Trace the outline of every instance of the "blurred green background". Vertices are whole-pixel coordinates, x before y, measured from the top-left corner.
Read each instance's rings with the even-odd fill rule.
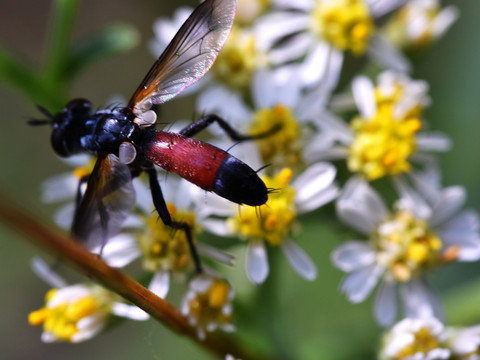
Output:
[[[319,268],[319,277],[312,283],[301,280],[289,267],[281,255],[273,261],[279,269],[262,288],[246,284],[243,268],[243,251],[238,252],[239,264],[231,275],[240,289],[240,298],[250,296],[251,301],[240,306],[236,319],[240,334],[251,341],[264,337],[274,340],[284,358],[301,359],[373,359],[378,341],[379,332],[371,317],[372,298],[360,305],[349,304],[337,290],[342,274],[330,266],[329,253],[340,241],[351,239],[351,234],[319,225],[318,220],[328,209],[306,216],[300,243],[309,253]],[[29,262],[38,250],[0,222],[0,281],[2,285],[0,335],[0,359],[118,359],[211,359],[210,355],[188,340],[179,337],[152,320],[144,323],[128,322],[88,342],[78,345],[57,344],[47,345],[40,342],[40,328],[29,327],[26,314],[42,306],[46,286],[30,271]],[[444,38],[424,53],[415,57],[413,77],[428,81],[433,102],[426,115],[433,129],[445,132],[453,139],[454,149],[441,157],[445,185],[461,184],[468,188],[468,206],[480,208],[480,198],[478,157],[480,153],[480,33],[477,26],[480,2],[473,0],[443,2],[460,7],[461,17]],[[110,23],[123,22],[136,26],[141,36],[141,44],[132,51],[97,63],[85,71],[74,84],[71,93],[72,97],[88,97],[95,106],[103,106],[115,93],[128,99],[154,60],[146,45],[152,36],[152,22],[159,16],[172,14],[174,6],[191,5],[196,2],[184,0],[178,3],[147,0],[126,1],[84,0],[80,4],[74,29],[74,38],[90,34]],[[49,143],[50,130],[46,127],[28,127],[25,121],[39,115],[34,105],[20,94],[0,83],[0,189],[50,224],[54,206],[42,204],[39,199],[39,184],[48,177],[66,170],[66,166],[56,159]],[[33,66],[40,67],[44,58],[44,44],[52,2],[45,0],[0,0],[0,45]],[[478,278],[479,264],[459,264],[439,269],[431,278],[448,303],[447,319],[480,323],[480,285],[472,287],[474,295],[468,298],[454,296],[462,293],[460,287]],[[162,106],[162,118],[167,121],[192,117],[193,99],[186,98]],[[466,312],[468,319],[463,319],[460,311],[473,305],[479,312]],[[173,294],[173,303],[179,299]]]

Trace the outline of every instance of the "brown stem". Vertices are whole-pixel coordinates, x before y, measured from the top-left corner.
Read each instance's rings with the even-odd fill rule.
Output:
[[[257,356],[253,356],[246,351],[232,338],[223,333],[207,334],[207,338],[202,341],[198,339],[195,329],[190,326],[187,319],[171,304],[157,296],[119,269],[110,267],[97,256],[90,253],[59,230],[41,221],[16,204],[12,203],[4,194],[0,192],[0,219],[8,225],[23,235],[32,242],[54,255],[64,259],[83,273],[90,279],[99,283],[137,306],[168,327],[180,334],[189,337],[203,347],[224,358],[226,354],[231,354],[237,358],[245,359],[261,359]]]

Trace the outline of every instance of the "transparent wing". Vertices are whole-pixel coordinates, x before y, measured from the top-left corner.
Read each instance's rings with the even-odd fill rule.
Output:
[[[86,190],[79,204],[75,211],[72,227],[72,235],[89,249],[100,246],[101,248],[105,245],[109,238],[118,233],[124,221],[131,212],[135,203],[135,192],[131,180],[131,175],[128,166],[121,163],[115,155],[105,155],[99,157],[89,178]]]
[[[165,50],[154,64],[130,100],[128,107],[138,114],[149,110],[153,104],[159,104],[169,100],[194,83],[199,79],[209,70],[227,38],[232,25],[235,11],[235,0],[206,0],[195,9],[176,34]]]

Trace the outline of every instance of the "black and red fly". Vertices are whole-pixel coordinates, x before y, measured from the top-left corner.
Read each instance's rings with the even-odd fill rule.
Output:
[[[154,205],[163,222],[175,229],[185,231],[197,271],[201,273],[201,265],[191,237],[190,229],[186,223],[173,221],[168,211],[153,164],[177,174],[206,191],[211,191],[235,203],[256,206],[264,204],[268,198],[268,189],[253,169],[227,152],[209,144],[190,138],[212,123],[217,122],[233,140],[241,141],[254,138],[238,133],[216,115],[205,116],[177,133],[157,130],[154,125],[157,117],[151,106],[161,104],[171,99],[202,77],[210,68],[228,36],[234,18],[235,0],[207,0],[196,8],[152,67],[133,95],[126,107],[93,111],[89,101],[82,99],[71,100],[62,111],[52,116],[43,110],[49,119],[44,121],[32,121],[33,124],[48,123],[53,126],[52,145],[57,154],[65,157],[79,153],[92,153],[98,157],[93,172],[82,181],[88,183],[84,195],[78,190],[77,204],[72,225],[72,235],[88,247],[104,245],[109,237],[118,232],[123,222],[133,207],[135,194],[130,180],[145,171],[148,175]]]

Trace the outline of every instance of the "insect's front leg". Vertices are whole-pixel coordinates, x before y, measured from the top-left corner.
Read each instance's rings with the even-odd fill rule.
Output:
[[[167,207],[158,179],[156,170],[152,167],[146,170],[148,174],[153,203],[161,219],[164,224],[173,228],[174,229],[184,231],[185,235],[186,235],[191,254],[194,262],[196,272],[200,274],[203,270],[197,250],[193,242],[192,234],[190,226],[184,222],[173,221]]]
[[[275,125],[270,129],[264,132],[252,135],[243,134],[238,132],[237,130],[233,128],[222,118],[215,114],[210,114],[203,117],[191,124],[186,127],[179,132],[182,136],[191,137],[198,133],[210,125],[215,122],[221,127],[232,140],[237,141],[244,141],[257,139],[267,137],[272,135],[280,129],[281,125]]]

